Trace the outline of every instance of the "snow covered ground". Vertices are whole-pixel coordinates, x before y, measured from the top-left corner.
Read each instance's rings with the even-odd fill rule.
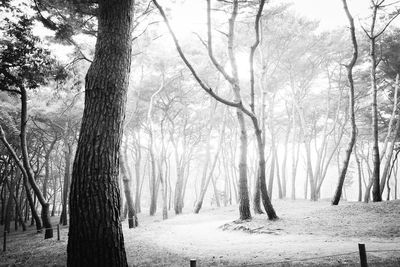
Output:
[[[278,266],[299,265],[338,265],[345,264],[358,266],[358,242],[366,245],[368,259],[371,264],[385,266],[400,266],[400,201],[396,201],[377,203],[342,203],[338,206],[332,206],[326,201],[316,202],[304,201],[276,200],[274,205],[280,219],[272,222],[268,220],[266,215],[256,215],[251,222],[231,222],[238,217],[237,207],[227,207],[219,209],[204,210],[197,214],[186,214],[164,221],[146,216],[141,216],[142,226],[134,230],[128,230],[124,231],[129,262],[141,266],[152,266],[156,265],[179,266],[188,265],[189,259],[197,259],[200,266],[255,266],[274,265]]]
[[[189,266],[189,259],[197,259],[197,266],[359,266],[358,243],[365,243],[370,266],[400,266],[400,201],[372,203],[341,202],[339,206],[332,207],[328,201],[313,202],[302,200],[295,201],[287,200],[274,200],[273,204],[280,219],[272,222],[268,220],[266,215],[255,215],[252,221],[246,222],[235,221],[238,217],[238,210],[236,206],[201,210],[199,214],[188,213],[177,216],[171,214],[168,220],[162,221],[161,215],[151,217],[144,213],[139,214],[140,227],[128,230],[127,222],[123,222],[126,250],[129,264],[133,266]],[[65,265],[68,228],[62,228],[60,240],[43,240],[43,236],[31,233],[10,234],[6,252],[0,252],[0,265],[13,264],[28,266],[46,266]]]

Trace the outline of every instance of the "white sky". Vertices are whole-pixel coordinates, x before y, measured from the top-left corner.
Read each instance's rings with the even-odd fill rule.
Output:
[[[270,0],[266,7],[267,9],[269,4],[278,4],[283,2],[292,3],[293,5],[291,8],[297,13],[306,17],[320,21],[320,26],[321,30],[330,30],[342,26],[349,25],[343,7],[342,0]],[[169,17],[173,25],[173,28],[180,32],[192,32],[198,30],[195,28],[201,28],[200,24],[205,22],[205,16],[204,10],[207,3],[203,0],[187,0],[183,1],[178,1],[170,6],[172,12]],[[357,25],[359,20],[363,21],[370,13],[370,0],[348,0],[347,3]],[[386,0],[384,4],[390,4],[399,1],[395,0]],[[392,9],[396,6],[394,5],[390,7]],[[396,5],[400,7],[400,2]]]
[[[298,13],[307,17],[321,21],[320,22],[320,28],[324,30],[329,30],[339,26],[349,25],[343,8],[342,0],[288,0],[285,2],[289,2],[293,3],[293,9]],[[371,11],[369,7],[370,7],[370,0],[348,0],[347,2],[351,13],[356,23],[358,24],[358,21],[361,21],[370,15]],[[391,4],[399,1],[395,0],[386,0],[384,4]],[[393,10],[396,5],[387,8]],[[400,8],[400,2],[397,4]],[[272,1],[278,2],[277,0]]]

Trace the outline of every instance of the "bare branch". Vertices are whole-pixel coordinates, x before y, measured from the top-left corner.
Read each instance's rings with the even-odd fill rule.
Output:
[[[207,45],[208,43],[208,53],[211,60],[214,65],[217,69],[231,85],[235,83],[234,78],[229,75],[223,67],[216,59],[213,53],[212,39],[211,22],[211,0],[207,0],[207,30],[208,40]],[[229,35],[228,33],[228,37],[229,39]]]
[[[254,24],[255,29],[256,39],[250,49],[250,60],[249,58],[250,64],[250,94],[251,98],[250,107],[253,113],[255,113],[254,96],[254,54],[260,42],[260,21],[263,10],[263,8],[265,4],[265,0],[261,0],[255,20],[255,26]]]
[[[218,101],[226,105],[234,107],[239,108],[243,105],[242,104],[241,102],[232,102],[225,99],[216,94],[210,87],[209,88],[198,75],[194,68],[190,63],[184,54],[178,41],[175,34],[172,29],[170,25],[169,21],[163,9],[156,0],[152,0],[155,6],[156,6],[160,13],[172,37],[175,44],[177,50],[181,58],[189,69],[195,79],[204,91],[206,92]]]
[[[393,16],[386,24],[380,32],[374,36],[374,37],[378,38],[387,28],[393,21],[395,19],[399,16],[400,12],[400,10],[397,10],[397,13],[394,15]]]

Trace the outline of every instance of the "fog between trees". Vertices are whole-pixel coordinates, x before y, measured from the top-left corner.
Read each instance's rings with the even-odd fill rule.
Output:
[[[398,14],[397,4],[389,1],[371,1],[370,13],[355,23],[346,1],[342,2],[348,26],[325,31],[318,28],[318,22],[297,14],[290,4],[273,1],[204,1],[188,23],[174,17],[187,3],[166,3],[159,1],[41,1],[32,2],[2,1],[0,12],[6,18],[0,22],[0,138],[1,222],[9,232],[11,220],[24,228],[30,223],[39,231],[43,228],[49,238],[53,235],[50,217],[61,215],[60,222],[69,226],[68,265],[127,265],[120,220],[127,219],[130,228],[140,225],[136,213],[162,214],[164,221],[170,213],[200,212],[203,206],[238,205],[238,218],[244,221],[265,212],[270,220],[279,220],[279,211],[273,208],[274,199],[309,199],[313,201],[329,198],[335,206],[342,200],[367,202],[398,199],[398,142],[400,125],[398,121],[399,33],[396,22]],[[96,240],[95,246],[87,240]]]

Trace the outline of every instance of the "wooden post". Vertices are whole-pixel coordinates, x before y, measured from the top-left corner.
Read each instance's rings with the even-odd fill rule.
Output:
[[[190,267],[196,267],[196,259],[191,259],[190,262]]]
[[[6,239],[7,231],[4,231],[3,242],[3,252],[7,251],[6,250]]]
[[[60,226],[61,225],[57,224],[57,238],[58,242],[60,239]]]
[[[360,257],[360,266],[362,267],[366,267],[368,266],[367,261],[366,251],[365,248],[365,244],[358,244]]]

